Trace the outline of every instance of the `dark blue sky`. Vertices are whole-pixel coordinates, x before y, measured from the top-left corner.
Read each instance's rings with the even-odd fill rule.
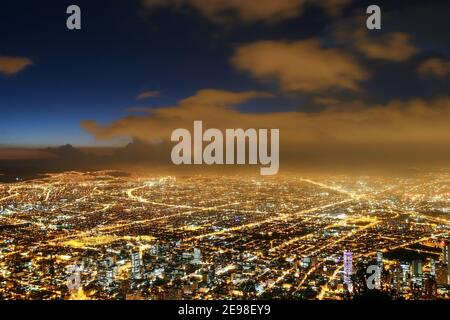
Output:
[[[236,44],[269,39],[297,40],[319,36],[326,45],[335,24],[341,22],[314,7],[308,8],[302,16],[278,23],[257,22],[240,25],[225,25],[212,22],[193,9],[176,12],[167,8],[149,12],[136,0],[56,1],[10,0],[1,2],[0,15],[0,56],[28,57],[34,64],[20,73],[10,76],[0,74],[0,145],[55,145],[69,143],[77,145],[96,145],[94,139],[80,128],[80,121],[91,119],[106,123],[125,116],[128,107],[146,107],[171,105],[203,88],[211,88],[235,91],[256,90],[270,91],[277,96],[273,99],[253,102],[241,107],[248,112],[281,111],[300,108],[311,112],[310,96],[303,94],[282,94],[275,84],[260,82],[234,69],[229,62]],[[439,6],[431,8],[423,21],[428,23],[422,30],[415,25],[414,16],[432,1],[397,1],[393,5],[384,0],[386,13],[385,29],[393,31],[411,32],[418,46],[426,49],[409,62],[413,64],[430,55],[448,55],[448,11],[442,11]],[[367,60],[366,64],[377,71],[373,78],[364,84],[366,95],[342,93],[339,98],[367,100],[371,102],[383,103],[394,98],[401,99],[420,96],[427,98],[448,93],[448,81],[425,82],[416,75],[409,64],[391,65]],[[70,31],[66,29],[66,6],[77,3],[82,9],[82,31]],[[138,101],[134,97],[146,90],[156,90],[161,92],[160,98]],[[359,1],[348,7],[340,19],[346,19],[365,6],[366,1]],[[400,20],[399,13],[406,9],[411,11]]]

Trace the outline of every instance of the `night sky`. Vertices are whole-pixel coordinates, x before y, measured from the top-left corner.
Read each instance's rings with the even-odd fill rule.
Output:
[[[448,116],[450,38],[448,19],[450,8],[448,1],[352,1],[348,0],[306,1],[297,0],[281,1],[279,7],[261,11],[257,0],[240,1],[156,0],[39,1],[29,0],[8,1],[1,2],[0,19],[0,145],[5,147],[54,146],[68,143],[78,146],[122,146],[135,137],[151,141],[156,138],[167,139],[167,132],[155,126],[156,121],[170,128],[175,125],[164,117],[165,109],[176,109],[170,115],[175,116],[187,97],[195,99],[202,90],[216,90],[212,94],[227,92],[237,93],[256,92],[266,94],[222,104],[245,118],[242,124],[236,119],[236,127],[253,125],[248,117],[256,116],[255,128],[270,122],[264,116],[274,116],[274,126],[278,126],[277,119],[290,114],[315,121],[332,112],[354,108],[365,114],[371,109],[389,110],[392,104],[398,103],[407,109],[419,100],[432,114],[440,107],[439,120]],[[408,133],[400,142],[411,140],[411,144],[436,142],[441,147],[446,146],[447,138],[438,131],[426,139],[418,138],[428,128],[414,118],[412,122],[417,134]],[[366,7],[373,2],[379,4],[383,11],[381,31],[368,31],[365,27]],[[80,5],[82,12],[82,31],[69,31],[66,27],[66,7],[71,4]],[[308,55],[319,56],[328,49],[321,67],[308,66]],[[307,142],[313,144],[317,137],[328,143],[326,131],[317,130]],[[377,133],[371,132],[360,134],[372,144],[377,144]],[[272,59],[293,59],[292,68],[273,62]],[[346,126],[324,120],[331,132]],[[322,76],[333,63],[340,64],[329,76]],[[339,142],[349,144],[344,133]],[[378,137],[380,145],[386,142],[386,137]],[[17,69],[10,70],[13,63],[20,64]],[[147,122],[149,131],[141,132]],[[20,59],[12,62],[4,57]],[[405,110],[405,118],[411,113]]]

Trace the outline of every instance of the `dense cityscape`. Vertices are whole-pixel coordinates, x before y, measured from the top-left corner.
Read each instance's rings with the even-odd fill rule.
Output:
[[[444,171],[412,174],[406,177],[380,176],[320,176],[280,175],[275,177],[225,176],[138,176],[116,171],[50,173],[25,182],[19,177],[13,183],[0,183],[0,299],[127,299],[131,300],[256,299],[344,300],[349,299],[450,299],[449,229],[450,172]],[[373,279],[370,266],[377,270]]]

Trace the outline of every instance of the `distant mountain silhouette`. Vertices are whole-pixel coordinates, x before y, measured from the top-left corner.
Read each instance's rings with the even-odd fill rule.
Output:
[[[83,153],[79,150],[75,148],[70,144],[65,144],[67,145],[60,146],[56,148],[50,148],[50,147],[43,150],[62,156],[68,156],[79,155]]]
[[[162,163],[170,163],[170,158],[171,146],[168,144],[154,144],[143,141],[138,139],[134,139],[133,141],[128,144],[123,148],[117,149],[112,157],[116,162],[123,163],[145,163],[149,164]]]
[[[33,159],[8,159],[0,160],[0,174],[4,174],[0,178],[3,181],[16,181],[17,176],[25,180],[43,173],[51,173],[75,170],[83,171],[92,170],[101,170],[132,166],[152,166],[162,164],[171,164],[170,159],[171,145],[162,143],[160,144],[153,144],[141,140],[135,139],[124,147],[115,149],[110,155],[97,155],[75,147],[70,144],[63,145],[58,147],[51,147],[39,150],[48,154],[49,158]]]
[[[69,144],[67,144],[62,146],[54,148],[47,148],[43,150],[51,154],[52,154],[61,159],[68,160],[77,161],[90,159],[93,157],[92,156],[81,150],[76,148]]]

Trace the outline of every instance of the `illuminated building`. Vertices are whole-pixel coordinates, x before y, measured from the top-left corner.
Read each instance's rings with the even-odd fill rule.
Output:
[[[201,250],[197,248],[194,248],[193,258],[192,263],[195,264],[202,264],[201,258],[202,260]]]
[[[450,243],[445,243],[444,246],[443,253],[444,259],[444,263],[448,264],[447,265],[447,278],[448,278],[447,282],[450,283]]]
[[[411,272],[414,277],[418,277],[422,275],[423,273],[423,269],[422,260],[414,260],[412,263],[411,268],[412,266],[412,272]]]
[[[436,266],[436,282],[441,285],[445,285],[448,283],[447,266],[443,265],[444,264],[440,264]]]
[[[150,249],[150,255],[155,256],[157,256],[159,252],[159,249],[157,244],[155,244],[151,246]]]
[[[442,257],[443,263],[448,265],[449,264],[450,256],[450,249],[449,251],[450,244],[445,242],[443,242]]]
[[[430,263],[430,274],[431,276],[436,277],[436,263],[435,259],[431,258]]]
[[[399,264],[394,268],[393,272],[393,276],[392,283],[395,290],[399,292],[401,290],[402,282],[402,269]]]
[[[381,287],[381,275],[383,268],[383,253],[379,251],[377,253],[377,265],[379,269],[379,270],[376,274],[375,282],[376,288],[380,289]]]
[[[381,268],[383,268],[383,253],[379,251],[377,253],[377,265]]]
[[[410,264],[408,263],[404,263],[402,264],[401,265],[402,273],[403,283],[406,283],[408,280],[410,276]]]
[[[344,251],[344,256],[343,254],[344,260],[344,284],[346,284],[349,292],[353,292],[353,286],[351,278],[353,271],[353,255],[351,251]]]
[[[141,267],[142,265],[140,253],[139,251],[132,251],[131,256],[131,269],[132,277],[135,279],[140,279],[141,275]]]

